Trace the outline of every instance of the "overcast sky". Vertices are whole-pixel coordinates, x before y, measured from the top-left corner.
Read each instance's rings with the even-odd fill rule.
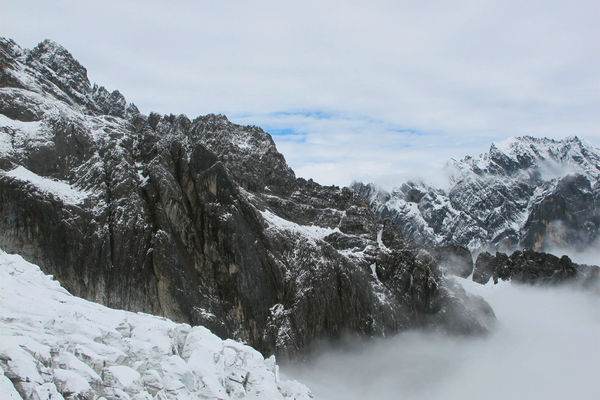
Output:
[[[46,37],[61,43],[87,68],[91,80],[120,91],[144,112],[185,113],[191,117],[212,112],[225,114],[233,121],[258,125],[270,132],[298,176],[312,177],[323,183],[348,184],[352,179],[369,180],[389,187],[416,176],[439,180],[443,163],[449,158],[484,151],[494,141],[523,134],[557,137],[576,135],[600,144],[600,7],[596,1],[373,1],[148,1],[54,1],[0,0],[0,33],[29,48]]]

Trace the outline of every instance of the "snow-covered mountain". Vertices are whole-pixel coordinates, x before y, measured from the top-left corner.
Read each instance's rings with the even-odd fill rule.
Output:
[[[310,180],[297,179],[269,135],[258,127],[235,125],[222,115],[207,115],[191,119],[183,115],[142,114],[117,91],[110,92],[90,82],[85,68],[64,48],[48,40],[28,51],[7,39],[0,39],[0,248],[21,255],[55,277],[71,294],[115,308],[150,313],[193,325],[203,325],[221,337],[241,340],[265,354],[298,355],[320,338],[337,338],[345,334],[373,336],[388,335],[404,329],[426,326],[458,333],[486,333],[494,315],[483,300],[469,296],[444,276],[438,261],[420,248],[409,246],[393,228],[381,225],[372,210],[348,188],[322,186]]]
[[[176,323],[164,318],[112,309],[72,296],[49,276],[42,273],[39,268],[16,255],[9,255],[0,250],[0,399],[8,400],[118,399],[122,400],[245,399],[258,399],[271,400],[282,399],[305,400],[312,398],[309,389],[299,383],[281,378],[274,357],[264,359],[260,353],[248,346],[232,340],[222,340],[203,327]]]
[[[446,165],[450,178],[450,188],[445,190],[420,183],[408,182],[389,192],[377,189],[372,185],[354,184],[354,190],[371,204],[372,208],[383,218],[391,221],[408,237],[419,243],[430,244],[460,244],[475,250],[487,247],[503,249],[526,247],[538,250],[548,250],[556,247],[581,249],[590,246],[597,239],[600,226],[600,150],[576,137],[570,137],[560,140],[525,136],[510,139],[496,145],[492,144],[489,151],[476,157],[468,156],[460,160],[452,160]]]
[[[542,248],[552,240],[592,242],[597,233],[598,151],[574,137],[563,141],[522,138],[492,148],[488,154],[450,163],[454,178],[450,191],[408,182],[389,194],[358,183],[352,188],[325,186],[295,176],[269,134],[257,127],[235,125],[222,115],[199,116],[143,114],[119,93],[91,83],[83,66],[68,51],[52,41],[44,41],[30,51],[10,40],[0,38],[0,248],[20,256],[0,254],[0,388],[9,399],[84,399],[102,396],[108,399],[285,398],[305,399],[311,395],[303,385],[280,379],[271,354],[300,357],[318,341],[347,336],[385,336],[420,327],[455,334],[489,333],[496,316],[484,299],[468,294],[449,274],[467,277],[473,273],[471,253],[456,243],[471,246],[528,244]],[[480,253],[473,276],[479,281],[511,279],[528,283],[582,281],[592,287],[598,276],[594,269],[533,251],[513,255]]]

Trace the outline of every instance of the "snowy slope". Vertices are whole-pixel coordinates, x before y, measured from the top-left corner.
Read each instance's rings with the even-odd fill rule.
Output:
[[[0,174],[29,184],[34,190],[51,195],[58,198],[66,204],[78,204],[84,201],[88,194],[84,191],[76,188],[72,185],[66,182],[41,176],[34,173],[22,166],[19,166],[14,169],[6,172],[0,171]]]
[[[450,187],[444,190],[419,183],[408,182],[389,192],[378,189],[371,185],[355,184],[354,188],[382,218],[391,219],[407,237],[424,244],[459,244],[474,249],[490,246],[505,249],[517,247],[532,247],[538,250],[547,250],[553,246],[569,247],[575,245],[588,246],[594,243],[600,231],[600,211],[596,205],[600,192],[600,150],[576,137],[568,137],[561,140],[524,136],[509,139],[498,144],[492,144],[488,152],[475,156],[468,156],[460,160],[451,160],[447,165]]]
[[[39,268],[16,255],[10,255],[0,251],[0,399],[38,399],[48,400],[105,398],[110,399],[275,399],[312,399],[309,389],[297,382],[280,379],[274,358],[265,359],[255,349],[232,340],[222,340],[203,327],[192,327],[162,318],[112,309],[72,296],[49,276],[44,275]]]
[[[304,237],[312,243],[318,240],[322,240],[326,237],[334,233],[340,233],[339,228],[331,228],[314,225],[302,225],[285,219],[280,217],[268,210],[261,211],[261,214],[268,225],[270,229],[285,231],[291,232]]]

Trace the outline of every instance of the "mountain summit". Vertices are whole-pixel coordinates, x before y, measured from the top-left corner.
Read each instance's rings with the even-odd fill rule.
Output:
[[[258,127],[235,125],[220,115],[206,115],[191,119],[183,115],[142,114],[117,91],[110,91],[89,82],[85,68],[65,49],[48,40],[28,51],[9,39],[0,40],[0,249],[19,254],[54,276],[73,294],[113,307],[167,316],[177,321],[205,326],[222,337],[240,339],[266,354],[300,355],[317,339],[355,335],[380,336],[415,327],[430,327],[456,333],[485,333],[494,318],[491,310],[482,299],[469,295],[444,275],[437,259],[424,250],[409,246],[395,230],[383,225],[364,201],[347,188],[322,186],[310,180],[297,179],[269,135]]]

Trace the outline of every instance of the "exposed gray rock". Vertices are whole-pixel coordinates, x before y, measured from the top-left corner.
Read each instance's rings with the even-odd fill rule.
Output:
[[[588,178],[580,174],[576,174],[563,177],[550,186],[539,196],[539,200],[533,203],[528,218],[525,223],[526,229],[521,240],[523,246],[536,249],[572,248],[583,251],[597,240],[600,227],[600,187],[598,181],[593,188]]]
[[[600,267],[584,265],[573,263],[568,256],[557,257],[551,254],[536,252],[531,250],[515,251],[511,256],[498,252],[494,255],[484,252],[478,255],[473,275],[473,280],[484,285],[491,278],[496,284],[499,279],[510,280],[520,283],[531,284],[551,284],[574,283],[597,287],[600,276]]]

